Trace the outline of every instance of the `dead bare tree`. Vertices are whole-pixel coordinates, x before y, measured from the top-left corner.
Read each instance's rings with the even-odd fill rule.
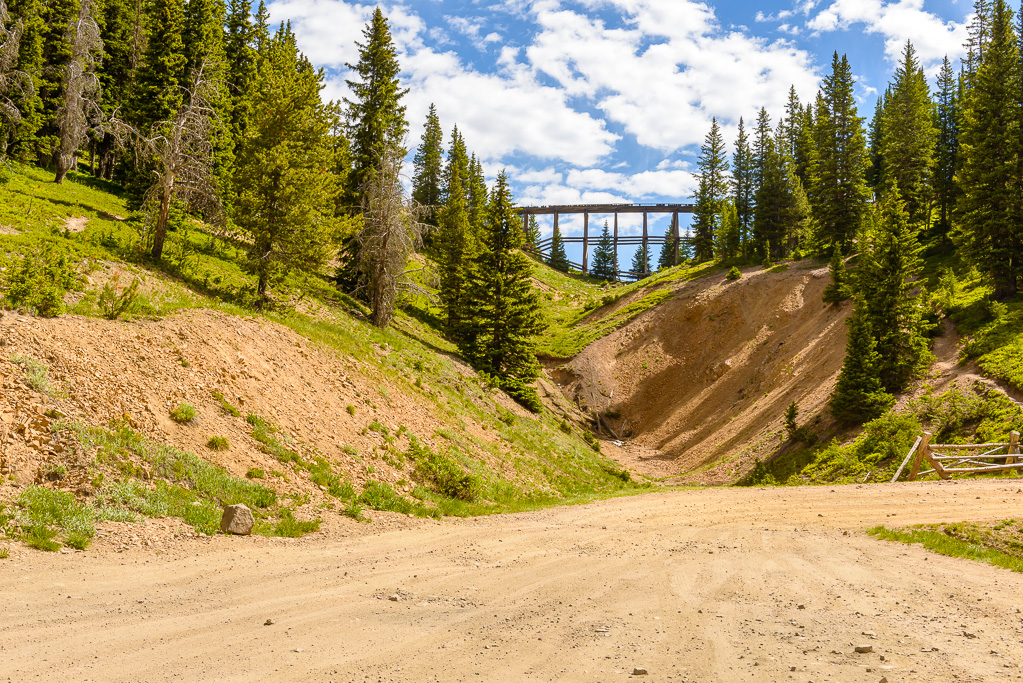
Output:
[[[94,0],[81,0],[78,18],[69,24],[67,38],[71,48],[71,56],[64,69],[65,73],[64,96],[58,119],[58,143],[53,155],[55,169],[55,183],[61,184],[69,171],[75,165],[75,156],[91,128],[102,120],[104,114],[99,104],[100,84],[95,69],[103,50],[103,43],[98,25],[93,16],[95,9]]]
[[[23,30],[21,18],[12,23],[4,0],[0,0],[0,130],[6,127],[15,128],[21,121],[20,109],[12,98],[23,99],[31,96],[34,92],[33,82],[28,74],[15,68],[18,62],[20,41]],[[5,134],[0,137],[0,158],[5,153],[9,135]]]
[[[152,234],[152,258],[161,259],[172,204],[175,200],[184,202],[191,210],[200,212],[212,224],[221,225],[224,218],[214,171],[212,135],[216,111],[211,104],[218,88],[217,81],[205,77],[205,62],[196,71],[192,84],[185,89],[183,103],[173,120],[157,121],[145,135],[116,117],[111,122],[111,130],[134,149],[137,164],[143,167],[151,165],[154,181],[144,198],[143,207],[146,216],[144,241]]]
[[[359,265],[366,278],[374,325],[385,329],[391,322],[397,298],[402,291],[427,292],[416,285],[409,275],[419,269],[408,269],[409,258],[422,244],[422,236],[432,227],[419,221],[426,213],[426,209],[407,196],[400,177],[400,160],[396,153],[389,152],[380,156],[377,168],[363,185],[362,209],[364,226],[357,239],[359,243]]]

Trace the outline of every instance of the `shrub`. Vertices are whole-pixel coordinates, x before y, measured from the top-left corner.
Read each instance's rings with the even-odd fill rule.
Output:
[[[350,416],[354,417],[356,414],[356,407],[350,404],[346,406],[346,410]]]
[[[252,468],[247,471],[245,476],[250,479],[261,479],[265,478],[265,471],[260,468]]]
[[[23,257],[19,263],[8,265],[3,284],[5,291],[4,306],[32,310],[42,317],[57,317],[63,310],[63,298],[67,291],[78,285],[78,275],[76,266],[70,259],[68,254],[58,251],[54,244],[50,243]]]
[[[482,493],[483,485],[479,477],[466,472],[461,465],[452,459],[436,453],[426,445],[421,443],[416,437],[412,437],[409,448],[406,453],[407,457],[415,463],[414,477],[419,481],[433,484],[436,491],[447,497],[471,502],[477,500]]]
[[[175,408],[171,410],[170,415],[173,420],[180,424],[188,424],[195,420],[197,413],[195,407],[186,402],[180,402]]]
[[[584,432],[583,436],[585,441],[591,448],[593,450],[598,453],[600,452],[600,444],[599,440],[596,436],[589,432]]]
[[[742,274],[740,270],[734,265],[728,272],[725,279],[732,280],[736,280],[741,278]]]
[[[207,441],[207,446],[210,450],[219,451],[225,451],[229,449],[229,442],[227,438],[219,436],[213,436]]]
[[[139,279],[133,279],[130,285],[124,288],[120,294],[117,293],[117,286],[121,272],[117,272],[104,286],[99,295],[97,301],[100,311],[105,318],[115,320],[122,315],[132,313],[136,308],[139,295],[138,290]]]

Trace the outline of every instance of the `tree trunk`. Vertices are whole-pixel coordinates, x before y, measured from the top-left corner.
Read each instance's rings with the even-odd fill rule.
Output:
[[[71,161],[73,157],[62,153],[60,147],[54,151],[51,159],[55,169],[55,178],[54,182],[61,185],[71,167]]]
[[[161,258],[168,225],[170,206],[173,193],[173,176],[170,176],[164,184],[154,238],[154,242],[152,252],[152,257],[157,260]]]

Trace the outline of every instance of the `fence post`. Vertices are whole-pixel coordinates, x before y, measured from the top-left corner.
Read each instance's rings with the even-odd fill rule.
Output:
[[[891,483],[895,483],[903,471],[906,465],[915,454],[923,438],[922,436],[918,436],[916,439],[914,444],[908,453],[906,457],[902,462],[891,480]]]
[[[923,438],[917,450],[916,456],[913,460],[908,480],[913,481],[916,479],[922,459],[926,456],[929,456],[929,445],[932,435],[930,432],[923,432]]]
[[[1016,461],[1015,455],[1019,454],[1019,442],[1020,432],[1013,431],[1010,435],[1010,440],[1007,452],[1009,456],[1006,460],[1006,464],[1014,464]]]

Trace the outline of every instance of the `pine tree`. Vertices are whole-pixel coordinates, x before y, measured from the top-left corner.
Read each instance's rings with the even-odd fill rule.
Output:
[[[880,176],[881,185],[895,184],[904,199],[910,222],[926,224],[930,211],[932,179],[937,132],[934,123],[935,113],[927,82],[912,45],[907,41],[901,62],[897,68],[889,97],[885,97],[883,113],[884,122],[881,133],[881,151],[884,161]]]
[[[848,322],[849,330],[846,345],[845,359],[834,391],[829,402],[830,412],[837,421],[849,424],[859,424],[877,418],[894,405],[895,399],[882,386],[877,371],[879,360],[874,335],[863,305],[858,301]]]
[[[141,3],[130,0],[107,0],[100,5],[100,35],[104,48],[103,53],[102,68],[97,70],[101,88],[101,106],[107,116],[124,117],[133,91],[139,57],[136,44],[136,32],[141,37],[143,20]],[[101,177],[113,179],[114,167],[118,157],[114,136],[100,136],[94,142],[93,148],[98,159],[98,167],[92,171]]]
[[[784,119],[779,123],[780,128],[779,143],[781,153],[785,156],[795,159],[796,157],[802,130],[803,118],[803,108],[793,84],[790,88],[785,110],[786,114]]]
[[[412,198],[421,205],[428,208],[433,212],[439,209],[441,202],[441,188],[443,172],[443,133],[435,107],[431,103],[420,144],[414,159],[415,171],[412,182]],[[437,225],[436,213],[432,213],[424,220],[431,224]]]
[[[769,136],[762,146],[761,172],[761,181],[756,192],[756,205],[753,224],[753,241],[759,251],[764,251],[760,255],[764,260],[783,256],[783,248],[786,242],[787,225],[787,212],[793,202],[786,173],[785,161],[778,151],[774,137]]]
[[[182,86],[187,85],[186,70],[188,61],[183,38],[185,20],[182,0],[149,0],[146,9],[146,26],[147,42],[137,74],[135,94],[132,99],[131,110],[127,112],[129,122],[140,130],[146,129],[155,122],[172,119],[182,104]]]
[[[921,266],[917,229],[911,223],[896,186],[886,187],[879,207],[877,224],[861,257],[859,279],[859,291],[875,337],[878,357],[877,372],[882,385],[889,392],[902,391],[930,358],[926,342],[921,333],[920,324],[922,312],[920,298],[911,294],[920,284],[916,282]]]
[[[470,227],[467,200],[462,183],[462,169],[456,164],[451,167],[447,187],[448,200],[438,213],[439,230],[437,244],[440,286],[439,291],[442,308],[445,314],[445,327],[448,337],[457,343],[463,336],[465,323],[471,316],[468,292],[471,267],[477,256],[477,245]]]
[[[722,261],[731,261],[740,256],[741,246],[741,228],[734,200],[726,200],[723,205],[718,244],[718,258]]]
[[[810,198],[821,244],[829,251],[837,243],[847,250],[861,224],[869,195],[865,180],[867,161],[862,120],[857,114],[853,89],[853,78],[848,60],[834,52],[832,64],[832,72],[825,80],[821,90],[818,113],[815,118],[818,157],[811,173]]]
[[[844,258],[840,246],[836,245],[832,252],[829,269],[832,282],[825,289],[821,299],[826,303],[837,303],[850,298],[854,294],[850,285]]]
[[[641,245],[635,250],[632,260],[630,270],[637,280],[646,278],[651,272],[649,251],[647,245]]]
[[[681,261],[680,246],[680,241],[676,243],[674,237],[673,223],[669,223],[665,230],[662,246],[658,256],[657,267],[658,270],[673,267],[676,263],[676,255]]]
[[[886,97],[890,96],[891,92],[890,88],[885,92],[879,94],[875,107],[874,115],[871,119],[869,126],[868,152],[869,162],[865,175],[865,179],[875,198],[879,195],[884,164],[883,145],[883,134],[885,103]]]
[[[938,92],[936,105],[937,139],[933,180],[933,189],[938,208],[938,216],[935,228],[945,244],[951,229],[951,218],[954,213],[958,192],[955,182],[955,174],[958,166],[959,148],[960,103],[958,95],[957,80],[952,70],[950,62],[946,55],[938,79]]]
[[[13,20],[8,13],[5,1],[0,0],[0,162],[2,162],[9,142],[21,122],[20,106],[33,91],[33,83],[29,74],[17,68],[20,49],[20,42],[25,25],[21,19]]]
[[[609,282],[616,282],[618,267],[612,237],[610,233],[607,221],[605,220],[602,231],[596,245],[593,255],[593,260],[590,273],[593,277]]]
[[[251,0],[229,0],[223,42],[228,88],[231,99],[231,128],[234,139],[237,145],[245,131],[251,109],[251,91],[255,74],[257,56],[254,45],[256,32],[251,15]]]
[[[958,240],[969,260],[993,280],[996,299],[1014,295],[1019,289],[1018,281],[1023,272],[1023,186],[1020,178],[1022,125],[1019,100],[1021,85],[1020,51],[1014,35],[1011,12],[1003,0],[995,0],[992,15],[990,37],[970,84],[963,107],[960,151],[962,160],[958,180],[962,194],[956,206],[961,229]]]
[[[529,221],[526,230],[526,247],[532,247],[538,244],[541,240],[541,235],[539,226],[535,215],[529,215]]]
[[[550,247],[550,252],[546,263],[553,269],[563,272],[568,272],[570,268],[559,226],[556,221],[554,227]]]
[[[755,188],[754,183],[754,164],[748,136],[745,131],[742,118],[740,118],[732,166],[732,188],[735,210],[738,223],[738,249],[737,256],[744,258],[748,255],[748,247],[751,234],[754,211]]]
[[[60,67],[63,72],[64,93],[57,113],[57,140],[53,155],[55,169],[55,183],[60,184],[74,164],[78,150],[85,140],[91,126],[99,123],[102,118],[102,111],[99,104],[100,94],[100,85],[95,69],[103,49],[99,27],[95,19],[95,3],[91,0],[81,0],[78,17],[69,24],[67,40],[72,47],[68,62]]]
[[[403,141],[408,129],[402,97],[409,91],[400,87],[399,75],[400,70],[388,23],[379,6],[363,32],[365,43],[357,43],[361,57],[356,65],[346,64],[358,80],[346,80],[353,99],[345,98],[353,165],[349,175],[346,195],[351,210],[357,210],[361,203],[361,190],[381,158],[386,154],[393,154],[402,159],[405,155]]]
[[[807,103],[802,112],[802,122],[799,132],[799,138],[797,142],[795,155],[793,160],[796,167],[796,172],[803,186],[809,190],[810,184],[810,169],[815,167],[817,156],[814,138],[814,121],[812,107]]]
[[[328,139],[329,115],[320,98],[322,77],[297,50],[293,37],[280,32],[265,45],[258,64],[252,103],[252,116],[247,134],[238,148],[236,222],[251,238],[248,264],[258,277],[257,294],[261,306],[267,302],[270,287],[293,269],[317,270],[326,260],[336,232],[336,220],[333,215],[334,177],[322,171],[331,163]]]
[[[460,351],[477,369],[499,378],[502,389],[532,410],[539,411],[540,404],[534,388],[528,384],[539,375],[539,366],[535,354],[535,338],[544,328],[539,296],[531,281],[531,261],[522,253],[523,233],[519,219],[515,214],[506,174],[502,171],[498,176],[486,212],[484,250],[473,270],[470,291],[472,318],[468,323],[468,333],[460,340]]]
[[[18,111],[17,123],[9,123],[5,131],[5,142],[10,144],[11,156],[24,161],[39,162],[40,152],[37,136],[43,124],[44,111],[40,90],[43,70],[45,66],[43,55],[43,9],[41,0],[11,0],[8,4],[8,12],[20,25],[20,34],[17,43],[17,56],[11,65],[28,78],[19,78],[15,88],[2,93]]]
[[[695,232],[694,239],[695,257],[697,262],[711,260],[714,256],[715,238],[720,225],[721,206],[728,192],[728,163],[725,157],[724,144],[716,118],[712,118],[712,128],[705,139],[698,162],[699,172],[699,180],[693,222]]]

